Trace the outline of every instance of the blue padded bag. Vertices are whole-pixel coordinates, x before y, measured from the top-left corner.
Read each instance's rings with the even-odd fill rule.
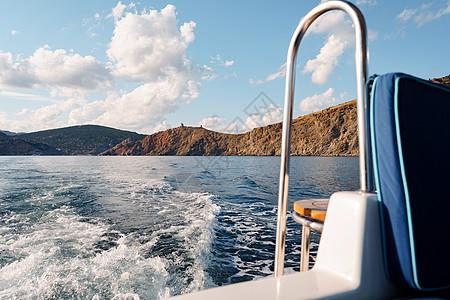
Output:
[[[375,177],[381,211],[382,227],[386,269],[389,277],[393,282],[404,287],[425,291],[445,289],[450,287],[450,135],[450,88],[400,73],[392,73],[375,77],[371,91],[370,124]]]

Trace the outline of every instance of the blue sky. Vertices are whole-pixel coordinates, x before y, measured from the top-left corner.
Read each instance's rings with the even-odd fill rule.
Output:
[[[284,66],[289,41],[300,19],[320,1],[174,1],[31,1],[17,0],[3,3],[0,13],[0,129],[25,132],[83,124],[98,124],[148,134],[183,124],[204,127],[224,132],[242,132],[260,126],[281,121],[285,81]],[[450,1],[405,1],[357,0],[356,4],[364,14],[369,32],[369,73],[405,72],[425,79],[450,75],[450,60],[448,54],[450,47]],[[302,43],[298,58],[296,98],[294,115],[299,116],[350,100],[355,98],[354,39],[350,21],[341,12],[331,12],[318,19]]]

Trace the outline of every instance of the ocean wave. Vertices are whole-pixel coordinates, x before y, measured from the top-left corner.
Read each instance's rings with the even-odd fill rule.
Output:
[[[38,299],[59,298],[120,299],[163,299],[173,295],[199,290],[213,285],[206,270],[211,259],[211,243],[215,236],[214,227],[215,217],[220,208],[212,202],[213,195],[205,193],[187,193],[174,190],[169,184],[153,180],[145,182],[141,179],[137,183],[126,180],[117,181],[111,186],[112,194],[104,195],[105,181],[97,187],[97,204],[109,208],[93,215],[82,215],[92,211],[87,206],[92,204],[84,199],[87,192],[75,184],[63,188],[59,186],[19,197],[25,205],[33,205],[37,210],[12,210],[2,215],[0,230],[0,251],[2,255],[0,267],[0,298],[11,299],[34,298]],[[49,202],[57,202],[66,197],[65,204],[55,208],[48,206]],[[141,212],[134,217],[127,214]],[[106,183],[111,184],[112,177]]]

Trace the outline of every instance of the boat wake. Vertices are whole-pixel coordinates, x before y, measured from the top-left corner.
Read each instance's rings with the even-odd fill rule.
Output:
[[[31,180],[29,187],[23,187],[22,192],[12,191],[1,201],[2,211],[0,222],[0,299],[23,299],[27,298],[44,299],[56,298],[61,299],[163,299],[173,295],[187,293],[214,285],[205,271],[211,259],[211,243],[215,235],[214,228],[215,216],[219,211],[219,207],[212,203],[212,195],[205,193],[186,193],[174,190],[168,183],[142,179],[129,181],[115,176],[92,180],[88,189],[82,187],[74,176],[42,186]],[[106,194],[104,188],[107,184],[112,192]]]

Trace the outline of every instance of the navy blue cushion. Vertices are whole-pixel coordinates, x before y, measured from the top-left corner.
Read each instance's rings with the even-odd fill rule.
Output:
[[[392,73],[377,77],[373,83],[370,114],[372,145],[376,183],[382,211],[383,240],[385,252],[386,267],[391,280],[400,285],[423,291],[450,288],[450,248],[449,244],[450,216],[450,194],[447,190],[450,182],[450,88],[400,73]]]

